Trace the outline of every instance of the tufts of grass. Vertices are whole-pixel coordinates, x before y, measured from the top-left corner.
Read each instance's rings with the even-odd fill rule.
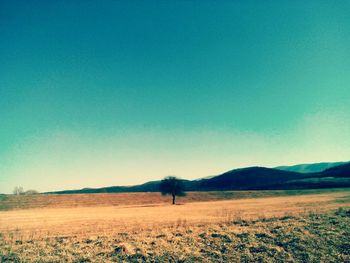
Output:
[[[179,222],[165,227],[140,229],[127,232],[111,232],[102,236],[56,236],[50,237],[46,234],[24,238],[21,231],[0,234],[0,262],[114,262],[211,262],[215,261],[224,262],[350,262],[350,208],[341,208],[333,212],[313,213],[296,216],[286,216],[248,220],[190,225],[185,222]]]

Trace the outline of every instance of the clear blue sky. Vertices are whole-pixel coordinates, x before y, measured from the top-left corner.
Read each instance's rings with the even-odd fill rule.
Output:
[[[171,174],[190,179],[219,173],[234,168],[253,165],[270,166],[309,162],[350,160],[350,1],[79,1],[29,1],[1,0],[0,7],[0,192],[8,193],[17,185],[42,191],[114,185],[124,185],[159,179]]]

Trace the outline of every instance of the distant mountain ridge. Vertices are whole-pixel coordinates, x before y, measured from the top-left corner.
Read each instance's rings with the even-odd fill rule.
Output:
[[[346,187],[350,187],[350,162],[341,162],[339,166],[334,163],[322,163],[322,165],[316,164],[307,164],[310,168],[319,172],[303,172],[289,171],[287,167],[270,168],[262,167],[250,167],[231,170],[222,174],[212,177],[194,180],[183,180],[187,191],[213,191],[236,190],[266,190],[289,189],[333,188]],[[78,190],[69,190],[50,192],[49,193],[61,194],[78,193],[100,193],[133,192],[158,192],[160,181],[151,181],[140,185],[128,186],[115,186],[99,188],[86,188]],[[304,165],[295,165],[290,168],[295,169]],[[320,171],[321,167],[331,167]]]
[[[308,173],[321,172],[327,169],[337,166],[349,163],[350,162],[321,162],[321,163],[301,164],[294,165],[290,166],[279,166],[274,168],[277,169],[287,171],[303,173]]]

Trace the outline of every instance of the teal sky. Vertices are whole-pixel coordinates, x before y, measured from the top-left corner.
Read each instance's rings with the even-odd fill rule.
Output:
[[[136,184],[170,175],[191,179],[220,173],[233,168],[252,165],[271,166],[310,162],[350,160],[350,152],[350,1],[79,1],[29,1],[1,0],[0,6],[0,193],[10,193],[15,185],[42,191],[103,186]]]

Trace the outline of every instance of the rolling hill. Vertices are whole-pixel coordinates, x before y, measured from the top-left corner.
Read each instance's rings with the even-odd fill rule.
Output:
[[[196,180],[183,180],[187,191],[211,191],[234,190],[257,190],[300,189],[325,188],[350,187],[350,163],[347,162],[337,166],[329,165],[323,165],[323,167],[334,166],[318,172],[305,173],[283,170],[274,168],[258,167],[251,167],[231,170],[220,175]],[[57,194],[80,193],[100,193],[145,192],[158,192],[160,181],[151,181],[140,185],[128,186],[115,186],[99,188],[87,188],[76,190],[68,190],[52,192]],[[315,164],[315,167],[319,164]]]
[[[327,169],[337,166],[349,163],[350,162],[324,162],[320,163],[304,164],[300,164],[289,166],[283,166],[275,167],[275,169],[277,169],[287,171],[303,173],[310,173],[321,172]]]

